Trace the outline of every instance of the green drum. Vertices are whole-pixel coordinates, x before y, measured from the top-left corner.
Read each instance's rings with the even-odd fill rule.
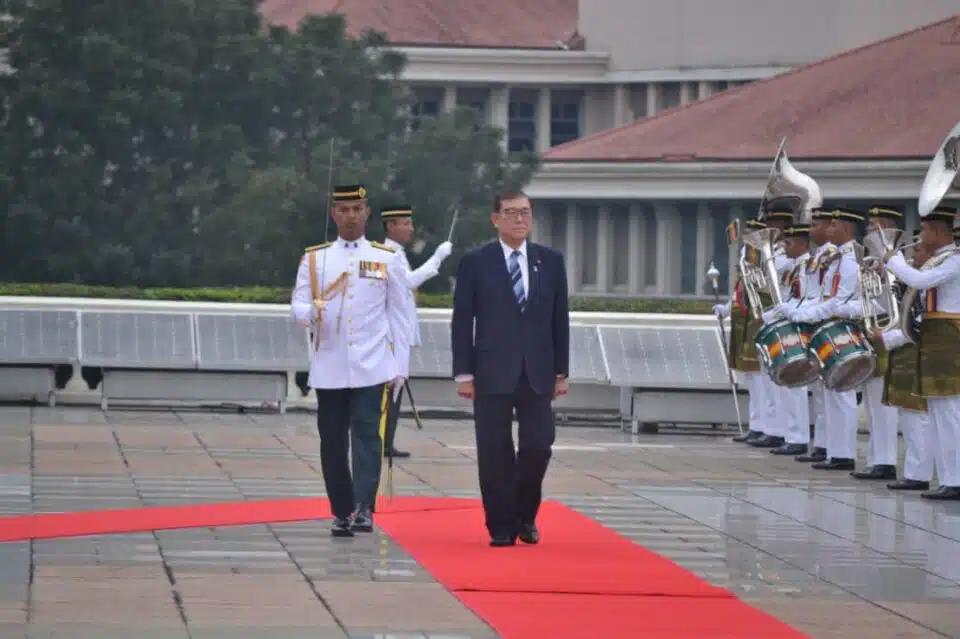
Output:
[[[827,321],[819,325],[811,336],[809,349],[820,365],[820,374],[824,384],[827,389],[839,392],[849,391],[860,386],[873,375],[877,358],[859,326],[846,320],[835,319]]]
[[[819,364],[809,356],[808,346],[813,328],[809,324],[795,323],[785,319],[762,327],[756,338],[757,351],[764,369],[776,384],[787,387],[797,387],[807,385],[817,380],[820,373]]]

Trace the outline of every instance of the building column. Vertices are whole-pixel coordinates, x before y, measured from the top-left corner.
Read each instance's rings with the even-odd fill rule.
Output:
[[[711,211],[707,202],[699,202],[697,208],[697,216],[696,275],[695,294],[699,295],[708,294],[710,286],[706,276],[706,272],[712,258],[714,237]]]
[[[613,90],[613,123],[614,127],[622,126],[632,121],[628,87],[624,84],[616,84]]]
[[[694,89],[695,87],[693,83],[689,82],[682,82],[680,89],[680,104],[685,105],[697,99]]]
[[[508,150],[509,134],[509,87],[504,86],[500,87],[494,87],[490,89],[489,114],[489,126],[503,130],[503,136],[501,142],[501,146],[504,150]]]
[[[659,92],[657,83],[653,82],[647,83],[647,94],[646,92],[647,108],[646,117],[652,117],[658,112],[658,96]]]
[[[552,94],[550,88],[541,88],[538,93],[538,99],[536,109],[536,150],[541,153],[548,151],[551,145],[551,98]]]
[[[451,112],[457,107],[457,89],[456,85],[447,85],[444,87],[443,100],[443,110],[446,114]]]
[[[643,212],[640,206],[635,202],[630,202],[628,210],[629,236],[628,241],[628,290],[630,295],[638,295],[643,291],[646,275],[644,271],[644,262],[641,258],[644,246],[643,233],[644,226]]]
[[[736,281],[739,264],[739,243],[734,243],[728,253],[728,295],[732,293]],[[732,204],[729,209],[728,223],[736,219],[742,219],[743,215],[743,208],[741,204]],[[719,264],[717,268],[722,268]]]
[[[597,235],[597,258],[598,262],[597,277],[597,287],[600,293],[609,293],[612,289],[612,267],[611,234],[612,228],[609,205],[603,202],[598,208]]]
[[[657,269],[656,286],[658,294],[674,294],[680,291],[681,274],[680,265],[681,238],[679,213],[673,205],[663,202],[655,202],[654,208],[657,224]]]
[[[713,89],[714,87],[713,83],[709,81],[698,81],[698,99],[702,100],[708,97],[714,93]]]
[[[577,218],[577,206],[575,202],[569,202],[567,206],[566,241],[566,267],[569,293],[572,294],[578,290],[580,285],[577,275],[579,271],[578,267],[579,257]]]

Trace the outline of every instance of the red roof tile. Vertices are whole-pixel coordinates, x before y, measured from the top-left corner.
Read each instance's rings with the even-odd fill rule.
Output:
[[[557,48],[557,41],[566,41],[577,28],[577,0],[263,0],[260,11],[270,23],[295,27],[307,14],[337,12],[346,15],[349,31],[355,35],[369,28],[385,33],[394,45],[514,48]]]
[[[960,117],[960,15],[771,78],[743,86],[676,109],[551,149],[544,158],[549,161],[709,161],[770,159],[783,136],[787,136],[790,157],[813,159],[858,159],[929,158]]]

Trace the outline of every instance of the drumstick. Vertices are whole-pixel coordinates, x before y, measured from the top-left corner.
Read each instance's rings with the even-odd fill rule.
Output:
[[[717,315],[719,335],[724,355],[724,364],[726,368],[731,388],[736,415],[738,429],[741,435],[744,433],[736,383],[729,361],[730,355],[722,319],[718,313]],[[716,304],[719,304],[718,278],[720,273],[712,261],[706,274],[711,281]]]

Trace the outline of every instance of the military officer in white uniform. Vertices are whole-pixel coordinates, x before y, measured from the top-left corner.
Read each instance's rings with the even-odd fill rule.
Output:
[[[410,244],[414,237],[413,210],[410,205],[400,204],[382,208],[380,214],[385,233],[384,245],[396,251],[401,260],[405,276],[405,287],[406,291],[404,308],[410,328],[409,343],[412,348],[422,345],[416,305],[416,291],[425,282],[438,275],[444,259],[449,256],[452,250],[452,244],[448,241],[441,243],[430,257],[417,269],[411,269],[404,247]],[[395,440],[402,398],[402,394],[398,393],[392,398],[388,413],[384,443],[386,456],[393,458],[405,458],[410,456],[409,452],[396,449]]]
[[[838,247],[838,253],[828,264],[822,284],[822,300],[818,303],[796,307],[785,303],[780,311],[792,321],[817,324],[832,318],[855,319],[862,315],[859,285],[859,267],[854,249],[855,239],[866,220],[866,214],[846,207],[833,210],[827,237]],[[854,470],[857,445],[857,412],[856,391],[837,392],[825,388],[823,393],[826,428],[828,459],[813,464],[812,468],[828,470]]]
[[[308,385],[316,390],[323,476],[334,517],[333,536],[352,536],[354,531],[372,532],[372,511],[380,480],[382,432],[391,385],[402,384],[408,374],[410,333],[404,308],[406,293],[403,265],[399,254],[384,245],[366,240],[364,234],[369,211],[366,191],[360,184],[335,187],[331,214],[339,232],[337,240],[309,248],[300,263],[291,303],[293,319],[311,331],[311,358]],[[352,475],[348,453],[353,432]]]

